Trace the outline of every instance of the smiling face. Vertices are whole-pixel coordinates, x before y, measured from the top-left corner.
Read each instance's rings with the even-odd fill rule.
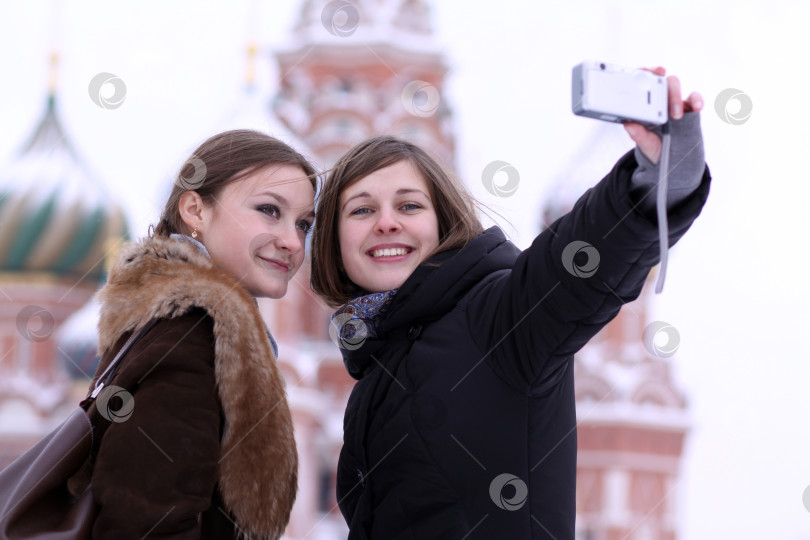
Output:
[[[369,174],[348,187],[341,193],[338,220],[338,232],[341,257],[346,274],[356,285],[369,292],[384,292],[401,286],[421,262],[425,260],[439,244],[439,226],[427,182],[409,160],[402,160]]]
[[[306,237],[314,218],[314,188],[301,167],[290,165],[271,165],[228,184],[215,197],[211,204],[201,203],[199,212],[190,222],[184,218],[189,227],[198,229],[198,238],[207,248],[215,265],[232,275],[255,297],[282,298],[286,292],[289,281],[300,267],[304,258]],[[196,192],[185,192],[184,196],[192,197]]]

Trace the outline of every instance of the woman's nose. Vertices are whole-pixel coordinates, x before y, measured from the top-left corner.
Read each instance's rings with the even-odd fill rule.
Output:
[[[299,230],[294,224],[287,227],[284,227],[283,232],[276,237],[276,244],[277,248],[282,249],[294,254],[303,249],[303,244]]]
[[[401,225],[392,210],[379,210],[378,217],[375,229],[380,233],[386,233],[401,231]]]

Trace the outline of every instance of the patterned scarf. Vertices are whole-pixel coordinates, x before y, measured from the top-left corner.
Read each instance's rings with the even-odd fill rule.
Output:
[[[398,289],[388,291],[361,295],[354,298],[341,307],[332,315],[330,333],[337,338],[341,347],[352,349],[358,348],[368,338],[373,338],[377,337],[376,325],[382,318]]]

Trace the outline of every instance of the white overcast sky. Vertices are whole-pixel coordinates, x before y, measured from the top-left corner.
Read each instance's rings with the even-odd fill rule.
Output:
[[[457,134],[459,171],[480,199],[510,219],[505,231],[523,248],[537,232],[542,200],[573,160],[588,158],[587,142],[600,122],[574,117],[570,111],[570,69],[590,57],[628,66],[663,66],[681,78],[685,92],[702,91],[707,105],[702,119],[707,158],[714,177],[712,193],[703,214],[680,244],[672,249],[665,293],[655,299],[654,316],[677,327],[682,341],[672,361],[678,382],[687,390],[693,424],[687,445],[678,500],[682,540],[779,538],[794,540],[810,538],[810,514],[801,503],[810,480],[810,356],[807,307],[810,301],[807,211],[810,179],[802,160],[810,146],[806,120],[810,43],[805,25],[810,9],[800,2],[731,1],[589,0],[570,2],[440,0],[433,3],[435,27],[451,68],[446,96],[453,111]],[[245,43],[253,37],[266,52],[286,42],[299,1],[98,1],[28,2],[1,0],[0,11],[0,164],[8,163],[43,111],[49,50],[55,46],[60,50],[59,101],[61,116],[76,147],[117,198],[127,201],[134,235],[141,236],[157,216],[170,179],[188,153],[210,134],[229,128],[242,91]],[[481,188],[481,170],[493,160],[507,161],[519,171],[522,183],[514,197],[496,199]],[[87,84],[99,72],[110,72],[125,80],[128,95],[120,109],[103,110],[90,101]],[[737,88],[752,98],[753,114],[742,126],[724,123],[714,111],[714,98],[726,88]],[[260,88],[269,98],[276,89],[274,63],[265,55],[259,65]]]

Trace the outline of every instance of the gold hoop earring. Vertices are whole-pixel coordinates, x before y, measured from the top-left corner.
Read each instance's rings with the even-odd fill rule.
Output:
[[[191,234],[191,237],[195,239],[196,239],[198,234],[197,231],[197,229],[196,226]]]

